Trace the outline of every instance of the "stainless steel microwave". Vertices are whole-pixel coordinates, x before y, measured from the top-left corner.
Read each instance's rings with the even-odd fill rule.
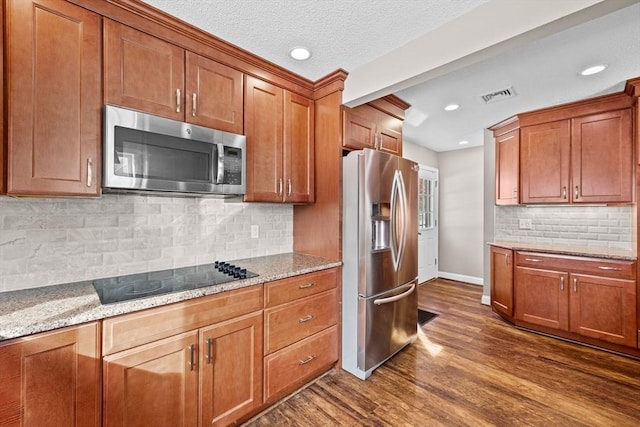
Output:
[[[155,116],[128,109],[107,105],[104,110],[103,181],[103,192],[146,192],[164,195],[191,195],[195,196],[216,195],[232,196],[245,194],[246,188],[246,136],[199,126]]]

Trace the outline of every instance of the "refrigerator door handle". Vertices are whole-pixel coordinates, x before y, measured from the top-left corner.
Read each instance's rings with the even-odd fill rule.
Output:
[[[390,303],[400,300],[411,294],[415,289],[415,284],[411,284],[409,290],[398,295],[390,297],[385,298],[377,299],[374,300],[374,304],[379,305]]]
[[[399,170],[395,170],[391,194],[391,246],[394,271],[398,271],[399,266],[402,264],[402,260],[404,253],[404,249],[406,242],[406,217],[407,203],[403,178]]]

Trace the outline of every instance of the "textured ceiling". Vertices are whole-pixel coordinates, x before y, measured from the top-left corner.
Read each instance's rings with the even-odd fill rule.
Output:
[[[438,152],[483,145],[483,129],[516,113],[621,90],[625,79],[640,76],[640,4],[634,0],[609,0],[623,5],[636,3],[621,10],[506,52],[497,57],[477,63],[396,93],[412,105],[412,110],[429,115],[420,126],[413,126],[408,119],[404,127],[405,140],[424,146]],[[350,71],[363,66],[380,57],[480,6],[489,0],[157,0],[145,0],[150,4],[225,40],[309,79],[316,80],[340,68]],[[513,85],[518,96],[484,106],[479,96],[487,92],[503,89]],[[577,76],[579,69],[596,62],[605,62],[610,66],[604,73],[586,78]],[[288,58],[290,48],[302,45],[311,49],[313,58],[303,63]],[[458,102],[462,108],[452,113],[444,113],[441,108],[448,102]],[[460,146],[457,141],[468,140],[468,145]],[[553,8],[553,1],[534,0],[547,3]],[[509,0],[524,2],[533,0]]]

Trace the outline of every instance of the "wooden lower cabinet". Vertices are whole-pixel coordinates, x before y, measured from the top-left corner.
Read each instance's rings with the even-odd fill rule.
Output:
[[[265,374],[264,385],[264,395],[265,401],[270,401],[295,387],[303,384],[308,380],[325,370],[338,359],[338,330],[336,325],[331,327],[298,342],[280,351],[267,355],[264,359],[264,370]]]
[[[636,263],[590,258],[562,256],[524,252],[517,252],[516,257],[515,290],[515,321],[526,322],[526,326],[537,326],[562,331],[612,344],[636,348],[638,344],[637,339],[637,326]]]
[[[123,426],[195,426],[197,422],[197,403],[198,373],[195,357],[198,336],[197,332],[193,331],[175,336],[108,356],[104,357],[104,427]]]
[[[513,250],[496,247],[490,247],[491,278],[491,305],[493,310],[510,317],[513,316]]]
[[[267,404],[273,403],[329,369],[338,359],[337,288],[338,269],[328,269],[265,284],[264,371],[264,399]]]
[[[262,348],[263,314],[258,312],[211,327],[201,329],[199,343],[203,347],[200,352],[200,426],[211,425],[227,425],[248,414],[263,403],[262,388]]]
[[[84,325],[72,327],[0,343],[0,426],[79,427],[101,425],[100,349],[99,330],[99,323],[95,322]]]
[[[105,355],[103,361],[104,389],[104,427],[125,426],[226,426],[248,417],[263,404],[262,387],[263,351],[263,289],[261,284],[103,320]]]

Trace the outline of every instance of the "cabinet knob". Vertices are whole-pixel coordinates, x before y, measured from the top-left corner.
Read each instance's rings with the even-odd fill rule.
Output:
[[[292,192],[292,183],[291,179],[288,179],[287,182],[287,196],[290,197]]]
[[[197,113],[197,94],[194,92],[192,96],[192,116],[195,117],[196,117]]]
[[[178,112],[178,114],[181,110],[181,92],[180,88],[177,88],[176,91],[176,112]]]
[[[315,319],[316,316],[314,315],[308,315],[304,317],[300,319],[299,318],[299,323],[305,323],[314,319]]]
[[[309,355],[306,359],[299,361],[299,365],[305,365],[309,363],[315,359],[317,357],[313,355]]]
[[[562,191],[562,198],[565,199],[567,198],[567,190],[566,186],[563,186]]]
[[[577,288],[578,280],[577,278],[573,278],[573,289],[574,293],[577,293]]]
[[[87,169],[86,186],[88,187],[92,187],[93,183],[93,162],[92,158],[87,158]]]
[[[578,199],[579,197],[579,187],[577,186],[575,186],[575,199]]]
[[[282,178],[279,178],[278,181],[278,195],[281,196],[283,195],[283,182]]]
[[[560,279],[560,288],[563,293],[564,289],[565,279],[563,275]]]
[[[195,344],[190,344],[188,348],[189,348],[190,354],[189,362],[190,370],[192,371],[194,370],[196,366],[195,357],[195,348],[196,348]]]

